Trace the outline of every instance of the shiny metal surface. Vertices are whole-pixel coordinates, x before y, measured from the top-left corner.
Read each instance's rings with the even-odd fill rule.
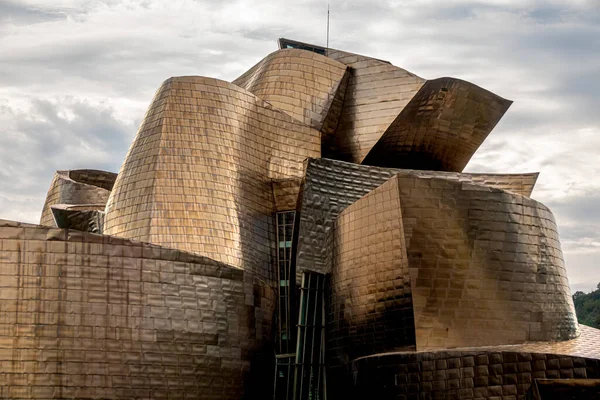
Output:
[[[80,231],[102,234],[104,225],[104,207],[100,206],[80,206],[58,205],[54,205],[50,207],[54,221],[58,228],[65,229],[72,229]]]
[[[333,222],[340,212],[396,174],[427,177],[442,177],[450,180],[480,183],[526,195],[530,194],[537,179],[538,173],[509,175],[497,174],[462,174],[433,171],[419,171],[403,170],[366,166],[350,163],[325,159],[307,159],[306,172],[299,201],[298,239],[293,258],[298,283],[302,270],[311,270],[327,274],[328,270],[326,258],[329,250],[326,244]]]
[[[426,82],[387,129],[362,162],[362,164],[396,168],[460,172],[464,169],[470,159],[504,114],[512,103],[478,86],[458,79],[448,78],[440,78]]]
[[[296,119],[317,130],[321,130],[332,103],[346,72],[346,66],[323,55],[307,51],[294,49],[282,49],[270,54],[237,79],[233,83],[250,92]]]
[[[535,379],[600,379],[600,348],[597,344],[600,339],[599,330],[582,326],[582,334],[580,338],[558,343],[552,342],[541,342],[533,347],[526,345],[485,347],[481,348],[474,347],[432,352],[406,352],[379,354],[355,360],[352,364],[355,380],[350,389],[348,398],[354,399],[375,398],[384,400],[402,398],[465,399],[524,399]]]
[[[418,349],[426,349],[523,343],[527,341],[564,340],[575,338],[579,331],[554,217],[548,208],[534,200],[486,186],[434,178],[427,179],[397,175],[411,281]]]
[[[388,62],[379,60],[373,58],[332,49],[328,49],[327,56],[349,67],[349,77],[339,121],[335,134],[335,139],[330,139],[328,145],[332,150],[324,152],[328,157],[356,163],[360,163],[425,82],[425,80],[401,68],[394,66]]]
[[[341,212],[336,220],[331,233],[331,248],[332,259],[328,349],[335,364],[346,364],[358,357],[387,351],[416,349],[415,329],[408,258],[405,243],[398,180],[392,178]]]
[[[270,393],[272,375],[263,373],[270,368],[272,347],[272,323],[276,294],[266,283],[250,273],[200,256],[154,245],[112,237],[4,221],[0,221],[0,300],[0,396],[12,399],[142,399],[157,398],[180,399],[222,399],[267,398]]]
[[[299,178],[303,175],[303,159],[320,155],[320,134],[234,84],[209,78],[197,77],[180,77],[167,80],[158,91],[125,160],[106,208],[105,233],[154,243],[207,256],[219,261],[257,273],[266,280],[274,280],[273,259],[274,228],[273,213],[275,209],[271,182]]]
[[[51,210],[51,206],[60,204],[71,205],[96,205],[98,209],[104,208],[117,176],[118,175],[110,172],[95,170],[64,170],[62,171],[57,171],[51,183],[41,215],[40,224],[45,226],[56,227]]]

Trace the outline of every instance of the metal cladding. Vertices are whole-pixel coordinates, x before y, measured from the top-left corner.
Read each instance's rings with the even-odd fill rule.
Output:
[[[158,91],[124,162],[106,208],[105,233],[166,246],[203,255],[228,264],[256,272],[265,279],[271,279],[271,251],[274,203],[272,191],[272,180],[299,178],[303,175],[303,160],[307,157],[318,157],[320,153],[319,132],[301,123],[247,91],[231,83],[203,77],[180,77],[166,80]]]
[[[65,229],[74,229],[80,231],[96,233],[103,233],[104,219],[105,215],[103,211],[99,211],[95,206],[80,206],[58,205],[52,205],[51,209],[54,220],[58,228]]]
[[[404,238],[398,179],[391,179],[347,208],[337,217],[332,233],[331,251],[332,255],[331,310],[328,349],[344,364],[358,357],[393,350],[415,349],[415,330],[409,266]]]
[[[117,174],[104,171],[83,169],[85,170],[57,171],[51,183],[43,209],[40,221],[40,225],[55,227],[57,226],[53,218],[51,206],[58,205],[80,205],[95,206],[95,209],[103,209],[107,201],[117,176]]]
[[[348,66],[349,76],[339,121],[334,137],[328,141],[329,149],[322,152],[328,157],[356,163],[361,163],[365,157],[425,82],[425,80],[403,69],[381,60],[333,49],[327,49],[327,56]]]
[[[321,130],[327,116],[332,103],[346,72],[346,66],[327,57],[316,53],[293,49],[283,49],[275,52],[266,57],[244,74],[232,82],[248,91],[298,120],[303,122],[317,130]]]
[[[118,175],[94,170],[57,171],[47,195],[40,226],[0,220],[0,399],[269,399],[282,400],[455,398],[523,399],[537,379],[592,379],[600,377],[599,331],[577,324],[554,218],[548,208],[529,198],[539,174],[463,174],[462,170],[512,102],[471,84],[451,77],[427,81],[386,61],[280,38],[280,47],[232,83],[205,77],[168,78],[156,92]]]
[[[426,179],[397,175],[403,223],[410,272],[418,350],[520,343],[528,341],[565,340],[578,337],[579,331],[554,217],[547,207],[531,199],[489,187],[434,178]]]
[[[481,348],[461,348],[436,352],[400,352],[374,355],[357,359],[351,364],[354,372],[355,385],[352,389],[354,398],[359,399],[369,398],[384,399],[409,398],[458,399],[525,399],[530,388],[537,380],[552,379],[568,380],[573,379],[592,380],[600,378],[600,353],[598,343],[600,337],[599,330],[582,326],[582,334],[579,338],[562,342],[544,342],[511,346],[497,346]],[[571,398],[592,399],[596,397],[557,397],[563,399]],[[597,396],[598,392],[591,392]]]
[[[451,78],[442,78],[426,82],[392,123],[362,162],[363,164],[397,168],[459,172],[463,170],[473,155],[510,106],[511,102],[468,82]]]
[[[271,330],[276,295],[271,288],[252,274],[206,258],[172,249],[112,237],[10,222],[0,220],[0,239],[2,246],[0,290],[2,317],[0,321],[1,397],[15,399],[93,398],[116,399],[166,398],[173,399],[238,399],[255,391],[252,398],[267,398],[258,371],[271,353]]]
[[[298,202],[298,214],[296,222],[298,232],[297,245],[294,251],[293,262],[296,270],[298,283],[302,271],[309,270],[325,273],[331,272],[327,262],[328,247],[326,244],[335,218],[347,207],[397,174],[425,177],[437,177],[454,181],[479,183],[525,195],[530,195],[539,174],[463,174],[434,171],[418,171],[381,168],[324,159],[309,159],[306,163],[306,171]]]

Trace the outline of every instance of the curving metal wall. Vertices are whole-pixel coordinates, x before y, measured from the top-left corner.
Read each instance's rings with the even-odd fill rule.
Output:
[[[93,205],[98,209],[103,208],[107,201],[118,174],[104,171],[84,169],[85,170],[64,170],[56,172],[50,185],[40,219],[40,224],[46,226],[57,227],[51,211],[51,206],[56,205]]]
[[[502,117],[512,103],[482,88],[468,82],[452,78],[441,78],[426,82],[392,123],[362,161],[363,164],[395,168],[406,168],[410,169],[461,172],[473,155]]]
[[[115,399],[167,398],[172,399],[222,399],[267,398],[271,393],[273,375],[263,373],[270,368],[272,345],[272,323],[276,294],[267,284],[252,274],[203,257],[158,246],[105,236],[4,221],[0,221],[1,275],[0,361],[2,368],[0,379],[0,397],[15,399],[54,399],[58,398]]]
[[[302,177],[304,158],[320,156],[320,133],[299,122],[243,89],[231,83],[203,77],[180,77],[166,80],[157,93],[127,155],[106,208],[105,233],[154,243],[207,256],[234,266],[256,272],[265,279],[274,279],[271,264],[274,222],[271,217],[275,209],[271,181]]]
[[[356,163],[361,163],[371,149],[425,82],[425,80],[401,68],[395,66],[386,61],[333,49],[327,49],[327,56],[334,60],[346,65],[349,69],[349,75],[338,126],[333,137],[329,138],[327,142],[328,150],[323,152],[328,157]]]
[[[528,341],[573,339],[579,331],[554,217],[548,208],[532,199],[490,187],[435,178],[426,179],[398,174],[398,179],[406,244],[410,269],[418,349],[425,349],[522,343]]]
[[[338,216],[332,229],[329,249],[332,255],[330,306],[328,337],[328,348],[334,359],[333,365],[346,364],[361,356],[396,350],[416,349],[414,318],[409,267],[405,244],[398,184],[397,179],[391,179],[348,207]]]
[[[343,64],[325,56],[316,53],[294,49],[282,49],[270,54],[237,79],[233,83],[250,92],[296,119],[320,131],[328,115],[330,107],[345,75],[347,67]]]
[[[583,326],[582,337],[561,343],[543,342],[533,345],[499,346],[480,348],[469,348],[432,352],[403,352],[373,355],[355,360],[352,364],[354,375],[354,384],[349,383],[348,398],[353,399],[375,398],[384,400],[401,398],[468,399],[525,399],[528,391],[534,381],[540,379],[600,379],[600,352],[597,344],[600,339],[599,330]]]
[[[385,182],[396,174],[424,177],[441,177],[449,180],[480,183],[526,195],[530,194],[536,181],[538,174],[462,174],[437,171],[423,171],[401,170],[367,166],[327,159],[309,159],[306,163],[306,171],[298,202],[297,228],[297,239],[292,258],[298,281],[303,270],[311,270],[323,273],[329,272],[326,259],[329,250],[326,244],[334,221],[341,211]]]

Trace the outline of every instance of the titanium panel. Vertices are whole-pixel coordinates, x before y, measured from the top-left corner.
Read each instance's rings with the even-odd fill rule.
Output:
[[[310,270],[322,273],[329,273],[326,259],[329,251],[326,244],[333,222],[340,212],[398,173],[406,175],[424,177],[441,177],[450,180],[479,183],[523,194],[529,195],[537,178],[538,173],[509,175],[503,174],[463,174],[433,171],[418,171],[381,168],[325,159],[309,159],[306,163],[306,171],[298,201],[298,220],[296,247],[293,251],[293,260],[299,284],[301,271]]]
[[[531,199],[486,186],[434,178],[426,179],[398,174],[396,178],[399,185],[406,244],[410,270],[418,350],[522,343],[528,341],[566,340],[578,337],[579,331],[554,217],[547,207]]]
[[[271,389],[272,367],[272,320],[276,299],[274,291],[254,275],[207,258],[159,246],[106,236],[4,221],[0,221],[0,243],[2,251],[0,261],[0,364],[0,397],[14,399],[147,399],[151,398],[180,399],[221,399],[268,398]]]
[[[334,365],[346,364],[358,357],[383,352],[416,349],[415,329],[409,268],[404,237],[398,180],[392,178],[344,210],[337,218],[332,231],[332,261],[328,348]]]
[[[272,181],[301,178],[304,158],[320,156],[320,133],[299,122],[243,89],[231,83],[203,77],[179,77],[166,80],[157,93],[122,167],[106,209],[105,234],[150,242],[207,256],[228,264],[255,272],[268,281],[275,280],[272,266],[274,234]]]
[[[88,170],[73,170],[69,171],[65,170],[57,171],[53,177],[41,215],[40,224],[45,226],[56,227],[51,210],[51,206],[60,204],[75,205],[98,205],[102,207],[106,204],[111,190],[117,177],[114,173],[103,171],[86,169]]]
[[[103,234],[104,216],[104,207],[77,206],[57,205],[53,205],[51,209],[54,220],[58,228],[63,229],[71,229],[95,233]]]
[[[328,157],[356,163],[360,163],[383,134],[425,82],[425,80],[401,68],[392,65],[385,61],[332,49],[327,49],[327,56],[349,67],[349,79],[344,100],[343,106],[334,139],[328,139],[328,146],[331,150],[326,153]]]
[[[310,51],[294,49],[282,49],[270,54],[237,79],[233,83],[252,93],[298,120],[320,131],[330,107],[344,77],[347,66],[327,57]]]
[[[461,172],[473,155],[502,117],[512,103],[492,93],[473,84],[455,78],[442,78],[426,82],[381,137],[361,163],[394,168]]]
[[[542,342],[533,349],[526,345],[455,349],[436,352],[404,352],[380,354],[355,360],[352,365],[355,380],[347,382],[350,387],[348,399],[376,398],[384,400],[402,398],[465,399],[524,399],[533,382],[538,379],[582,379],[586,382],[600,378],[600,355],[597,344],[600,339],[600,330],[582,326],[582,337],[561,343]]]

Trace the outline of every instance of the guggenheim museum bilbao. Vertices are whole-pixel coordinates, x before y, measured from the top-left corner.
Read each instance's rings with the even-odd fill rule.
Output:
[[[169,78],[157,90],[118,174],[90,169],[58,171],[50,185],[39,225],[0,220],[0,399],[251,399],[320,400],[353,399],[524,399],[597,398],[600,388],[600,331],[577,323],[555,221],[550,209],[530,197],[538,174],[462,173],[464,167],[512,103],[472,83],[452,78],[427,80],[382,60],[280,38],[279,48],[232,82],[194,76]]]

